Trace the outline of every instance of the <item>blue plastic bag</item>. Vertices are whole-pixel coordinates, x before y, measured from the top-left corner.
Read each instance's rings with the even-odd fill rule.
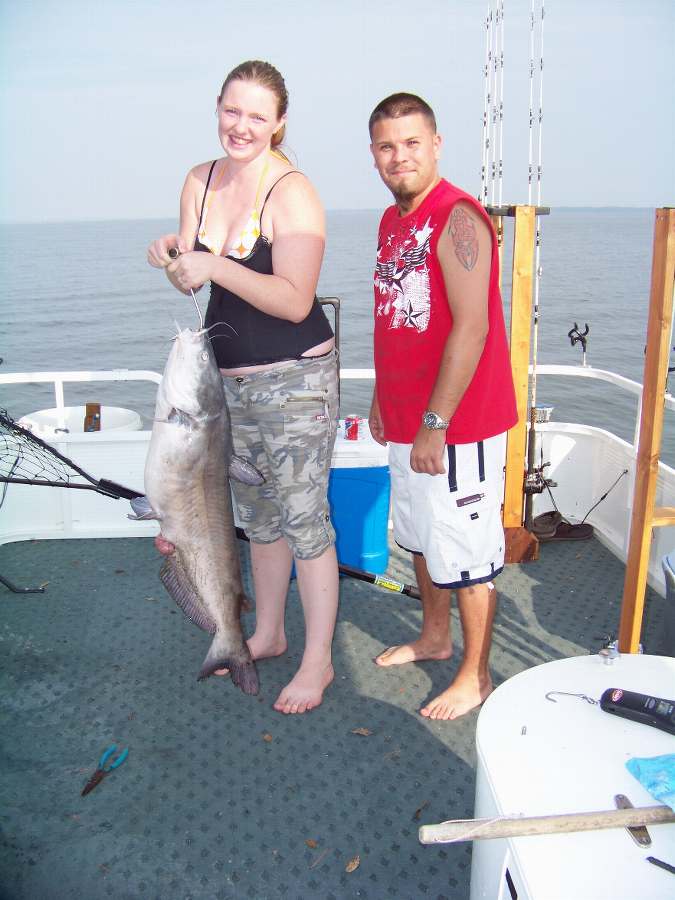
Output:
[[[675,754],[667,754],[650,758],[631,758],[626,763],[627,769],[645,788],[656,800],[668,806],[675,811]]]

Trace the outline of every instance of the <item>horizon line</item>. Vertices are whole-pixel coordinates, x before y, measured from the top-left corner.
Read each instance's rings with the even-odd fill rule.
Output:
[[[19,225],[51,225],[62,224],[131,222],[176,220],[174,216],[163,216],[114,217],[89,217],[65,219],[61,218],[47,219],[0,219],[0,226]],[[641,210],[665,208],[669,208],[668,205],[661,207],[648,204],[636,203],[623,203],[625,204],[557,205],[549,205],[550,210],[598,210]],[[383,213],[384,207],[375,207],[373,208],[334,208],[326,209],[325,213]],[[505,206],[528,205],[526,204],[501,204]]]

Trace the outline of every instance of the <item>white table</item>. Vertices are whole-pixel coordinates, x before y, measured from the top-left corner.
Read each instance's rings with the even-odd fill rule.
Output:
[[[607,687],[617,687],[672,699],[675,695],[675,658],[624,654],[608,666],[596,655],[558,660],[522,672],[497,688],[485,703],[478,719],[476,739],[478,755],[475,818],[509,815],[546,815],[614,809],[614,795],[624,793],[637,808],[658,803],[624,767],[629,758],[675,753],[675,735],[612,715],[576,697],[558,696],[555,704],[544,697],[552,690],[583,693],[598,700]],[[589,832],[474,841],[470,900],[604,900],[674,900],[675,876],[645,861],[650,855],[675,865],[675,824],[649,826],[652,846],[641,849],[624,828]]]

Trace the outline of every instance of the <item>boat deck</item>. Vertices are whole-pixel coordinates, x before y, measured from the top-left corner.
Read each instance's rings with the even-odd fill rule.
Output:
[[[414,638],[421,620],[419,602],[359,581],[343,578],[335,646],[336,679],[320,708],[305,716],[282,716],[270,704],[298,666],[303,642],[302,616],[294,584],[288,599],[289,654],[259,663],[261,694],[246,698],[225,679],[195,680],[210,638],[181,615],[158,581],[159,559],[149,538],[34,541],[0,546],[0,574],[19,585],[47,584],[45,594],[13,594],[0,586],[2,605],[0,664],[2,783],[0,895],[4,900],[41,900],[72,898],[219,898],[454,898],[468,898],[471,844],[422,847],[416,838],[420,824],[473,816],[476,711],[453,723],[426,721],[416,710],[450,681],[461,651],[459,621],[452,613],[458,647],[455,660],[379,670],[371,660],[383,646]],[[508,566],[497,582],[500,598],[490,666],[497,684],[525,668],[553,659],[596,651],[606,633],[616,636],[625,568],[597,540],[542,545],[540,562]],[[79,794],[103,750],[113,743],[130,749],[127,761],[84,799]],[[648,651],[658,639],[663,600],[649,591],[643,640]],[[414,580],[409,560],[392,550],[389,573],[405,582]]]

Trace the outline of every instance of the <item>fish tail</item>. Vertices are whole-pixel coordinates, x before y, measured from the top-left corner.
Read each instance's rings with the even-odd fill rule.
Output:
[[[220,635],[216,634],[198,675],[198,680],[204,680],[220,669],[229,669],[232,681],[245,693],[254,695],[259,693],[259,683],[256,666],[245,643],[242,640],[242,646],[236,649],[221,639]]]

